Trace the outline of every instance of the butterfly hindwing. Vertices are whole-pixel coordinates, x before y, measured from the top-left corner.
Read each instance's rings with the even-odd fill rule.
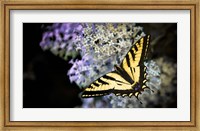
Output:
[[[146,80],[147,74],[146,69],[148,68],[143,65],[141,66],[140,75],[141,73],[140,77],[139,82],[142,87],[142,91],[143,90],[146,88],[150,88],[146,86],[147,78]]]

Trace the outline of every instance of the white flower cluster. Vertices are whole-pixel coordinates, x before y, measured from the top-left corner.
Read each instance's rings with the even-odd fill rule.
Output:
[[[126,23],[120,24],[116,24],[109,23],[105,24],[87,24],[87,28],[84,28],[84,34],[83,45],[86,49],[86,52],[84,53],[88,53],[91,54],[91,50],[94,51],[95,57],[98,57],[98,60],[103,60],[108,57],[113,55],[120,54],[119,56],[121,56],[121,52],[127,51],[133,43],[135,41],[146,35],[142,32],[142,28],[143,27],[135,27],[135,24],[128,24],[130,23],[124,24]],[[141,32],[140,34],[137,33]]]

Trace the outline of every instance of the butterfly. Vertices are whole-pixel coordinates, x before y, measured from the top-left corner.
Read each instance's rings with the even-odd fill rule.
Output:
[[[108,95],[112,93],[113,93],[117,96],[121,96],[123,97],[127,96],[130,97],[134,96],[138,99],[139,94],[146,88],[150,88],[146,86],[147,79],[146,78],[147,74],[146,71],[147,67],[144,65],[144,61],[148,59],[148,55],[150,42],[150,35],[146,35],[146,36],[141,38],[134,44],[132,46],[123,59],[120,65],[121,66],[115,65],[114,66],[115,70],[108,73],[102,76],[89,85],[83,92],[81,96],[83,98],[95,97]]]

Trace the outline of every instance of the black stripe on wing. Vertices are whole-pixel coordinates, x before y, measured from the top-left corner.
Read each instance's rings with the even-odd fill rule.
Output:
[[[135,55],[133,50],[132,49],[129,51],[131,54],[133,59],[135,59]],[[130,64],[129,65],[130,67]]]
[[[120,67],[116,66],[115,65],[116,71],[120,76],[121,76],[127,81],[130,83],[134,83],[134,82],[127,72]]]
[[[127,66],[130,67],[131,67],[131,63],[133,62],[133,63],[137,62],[138,64],[135,66],[142,64],[145,59],[147,59],[148,48],[149,48],[150,35],[148,35],[144,37],[137,41],[130,49],[125,56],[126,57],[122,60],[121,67],[123,67],[123,62],[126,58]],[[141,55],[139,61],[136,61],[136,53],[139,51],[137,46],[141,46],[142,43],[142,50]],[[131,59],[129,55],[130,52],[133,61],[129,61],[131,60]],[[133,51],[134,49],[135,51],[135,52]],[[143,39],[143,43],[142,41]]]
[[[126,83],[125,83],[122,81],[116,79],[107,75],[104,75],[103,78],[110,80],[112,80],[116,82],[117,82],[124,84],[128,84]],[[119,74],[116,72],[115,72],[115,73]]]
[[[126,85],[129,83],[125,83],[122,79],[122,81],[118,79],[114,78],[110,76],[108,76],[109,73],[107,73],[107,74],[99,78],[92,83],[91,83],[89,87],[85,88],[84,92],[82,93],[81,97],[85,98],[94,97],[102,96],[107,95],[113,92],[114,88],[114,84],[111,83],[115,83],[120,86],[122,85]],[[121,75],[117,73],[119,72],[114,71],[110,72],[111,73],[113,73],[119,75]],[[105,85],[107,85],[109,86],[105,88]],[[103,89],[101,88],[104,87]],[[110,82],[110,86],[109,84]]]
[[[149,49],[149,45],[150,35],[148,35],[144,37],[143,47],[141,57],[138,65],[143,65],[144,64],[144,60],[148,59],[147,58],[148,53],[147,55]]]
[[[133,45],[133,46],[136,51],[138,51],[138,49],[136,45],[136,44]],[[140,44],[140,39],[138,42],[135,42],[138,43]],[[144,36],[144,38],[145,38],[145,37]]]
[[[105,85],[110,84],[104,81],[100,79],[102,78],[102,77],[97,80],[97,81],[102,84],[107,84]]]
[[[114,89],[108,89],[110,90],[96,91],[86,91],[82,93],[81,97],[86,98],[94,97],[98,97],[108,95],[113,92]]]

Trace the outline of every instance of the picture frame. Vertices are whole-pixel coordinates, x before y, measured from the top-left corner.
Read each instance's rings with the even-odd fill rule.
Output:
[[[32,0],[24,1],[12,0],[8,1],[6,0],[1,1],[1,30],[0,61],[3,61],[0,65],[1,73],[1,86],[0,90],[1,94],[0,113],[1,113],[0,118],[1,129],[6,130],[16,130],[14,129],[23,130],[33,129],[40,130],[54,130],[58,129],[69,130],[114,130],[167,130],[200,130],[199,125],[200,118],[199,114],[200,114],[199,110],[200,106],[199,102],[198,95],[200,91],[198,87],[199,83],[198,82],[199,77],[198,73],[199,63],[198,57],[199,53],[198,49],[200,45],[198,35],[199,37],[199,2],[195,0],[189,1],[181,1],[177,0],[173,1],[159,1],[155,0],[149,1],[138,1],[134,0],[116,1],[112,0],[108,1],[89,1],[78,1],[80,0],[72,1],[47,1],[36,1]],[[133,121],[135,122],[127,121],[122,122],[120,121],[94,121],[90,122],[84,121],[67,121],[69,122],[61,121],[10,121],[10,67],[10,11],[13,10],[81,10],[86,10],[190,10],[190,40],[191,52],[190,56],[191,60],[190,66],[191,65],[191,77],[190,101],[191,99],[190,111],[191,121],[163,121],[165,122],[157,121],[152,122],[150,121]]]

